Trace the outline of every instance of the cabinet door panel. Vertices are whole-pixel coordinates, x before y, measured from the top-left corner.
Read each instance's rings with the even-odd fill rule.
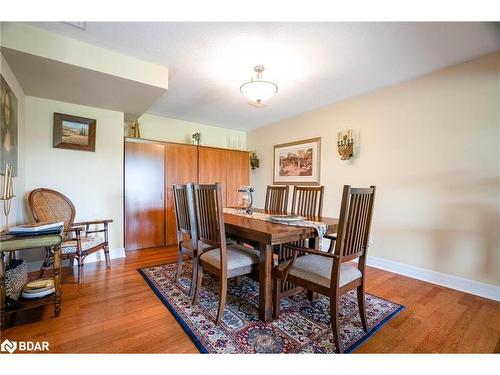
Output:
[[[165,242],[164,232],[165,222],[164,189],[164,146],[160,144],[132,142],[125,142],[125,158],[124,162],[125,186],[125,250],[132,250],[153,247],[164,246]]]
[[[177,230],[174,207],[173,199],[172,184],[179,184],[194,183],[198,181],[197,170],[197,153],[196,146],[179,144],[165,144],[166,181],[165,185],[167,193],[166,206],[166,245],[173,245],[177,243]]]
[[[213,184],[217,182],[220,182],[222,186],[222,203],[225,208],[227,204],[226,194],[227,188],[226,171],[228,162],[227,157],[227,151],[222,149],[199,147],[199,184]]]
[[[227,206],[238,206],[238,189],[243,185],[249,185],[249,152],[233,151],[226,151],[228,163],[227,166]]]

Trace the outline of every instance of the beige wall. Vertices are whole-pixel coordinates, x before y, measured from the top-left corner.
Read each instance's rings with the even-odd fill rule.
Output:
[[[50,100],[27,96],[26,101],[26,194],[35,188],[46,187],[59,191],[69,197],[75,205],[77,210],[76,221],[85,220],[111,218],[115,221],[110,225],[110,251],[123,248],[123,127],[124,113]],[[96,119],[96,152],[89,152],[52,148],[53,112],[57,112]]]
[[[375,207],[370,255],[410,265],[500,286],[500,94],[500,52],[470,62],[452,67],[402,84],[338,103],[258,129],[247,134],[248,148],[257,150],[262,166],[251,174],[252,183],[256,190],[257,206],[262,206],[265,193],[263,187],[272,182],[273,145],[293,141],[320,136],[322,140],[321,181],[326,187],[324,214],[338,217],[342,185],[365,186],[376,185],[378,189]],[[349,128],[354,129],[356,146],[354,159],[341,162],[336,149],[336,132]]]
[[[13,185],[15,197],[13,199],[9,219],[9,226],[23,221],[23,206],[22,193],[25,189],[25,157],[24,153],[25,147],[25,95],[17,80],[3,56],[0,53],[0,70],[2,75],[17,98],[18,102],[18,145],[17,176],[13,178]],[[5,217],[3,214],[3,208],[2,206],[0,228],[5,228]]]
[[[245,149],[246,143],[246,132],[235,130],[186,121],[147,114],[143,114],[139,119],[141,134],[141,138],[182,143],[191,143],[191,135],[197,132],[201,132],[201,145],[225,148],[238,149]],[[127,136],[128,131],[126,127],[125,131]]]

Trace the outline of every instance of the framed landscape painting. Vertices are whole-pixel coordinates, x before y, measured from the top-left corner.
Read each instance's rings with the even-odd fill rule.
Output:
[[[316,138],[304,140],[274,146],[274,184],[316,185],[320,184],[320,155],[321,138]]]
[[[95,152],[96,125],[96,120],[88,118],[81,117],[58,113],[54,113],[53,144],[53,148],[60,148],[76,150],[88,151]]]

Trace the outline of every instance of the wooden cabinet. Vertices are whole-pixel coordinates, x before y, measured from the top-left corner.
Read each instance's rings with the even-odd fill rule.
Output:
[[[199,147],[199,173],[198,175],[200,184],[213,184],[217,182],[221,182],[222,194],[222,203],[225,208],[227,205],[226,190],[227,156],[226,150],[214,148],[203,147]]]
[[[234,206],[238,204],[238,190],[240,186],[249,184],[249,153],[245,151],[231,150],[206,147],[199,146],[199,183],[212,184],[216,182],[220,182],[222,186],[223,207]]]
[[[197,146],[180,144],[165,144],[165,154],[166,176],[165,185],[166,189],[166,225],[165,229],[166,237],[166,245],[172,245],[177,243],[177,229],[174,208],[172,186],[174,184],[184,184],[197,181],[198,163]]]
[[[227,168],[226,172],[227,194],[227,207],[238,205],[238,189],[243,185],[249,185],[249,165],[250,165],[248,152],[236,151],[228,151],[227,156]]]
[[[157,247],[176,244],[177,240],[177,232],[172,191],[172,185],[193,182],[212,184],[219,181],[222,185],[223,206],[237,206],[238,195],[237,191],[240,186],[249,184],[249,152],[191,145],[130,139],[125,139],[125,155],[124,170],[125,180],[125,250],[132,250],[151,247]]]
[[[159,246],[163,246],[165,242],[164,229],[165,225],[164,202],[164,146],[159,144],[132,142],[125,142],[124,168],[125,188],[125,249],[130,250]]]

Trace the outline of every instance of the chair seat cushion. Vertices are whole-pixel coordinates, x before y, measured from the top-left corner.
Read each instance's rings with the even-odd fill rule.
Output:
[[[83,252],[92,248],[100,244],[104,243],[104,239],[100,236],[81,236],[81,247]],[[77,240],[69,240],[61,242],[61,250],[62,254],[68,254],[77,253]]]
[[[191,240],[185,240],[181,242],[181,247],[186,250],[187,250],[192,253],[193,251],[192,243]],[[226,240],[226,244],[229,245],[235,243],[234,241],[228,238]],[[210,245],[203,243],[200,242],[203,249],[210,247]]]
[[[332,258],[316,255],[307,255],[297,258],[288,274],[320,285],[329,288],[331,283],[330,282],[333,260]],[[339,285],[341,287],[357,279],[362,277],[361,271],[349,263],[342,263],[341,265]]]
[[[247,266],[251,266],[259,263],[259,251],[255,249],[246,247],[236,244],[227,245],[227,256],[228,270],[232,270],[243,267]],[[210,250],[204,253],[200,257],[200,259],[214,267],[220,269],[220,250],[215,248],[214,250]]]

